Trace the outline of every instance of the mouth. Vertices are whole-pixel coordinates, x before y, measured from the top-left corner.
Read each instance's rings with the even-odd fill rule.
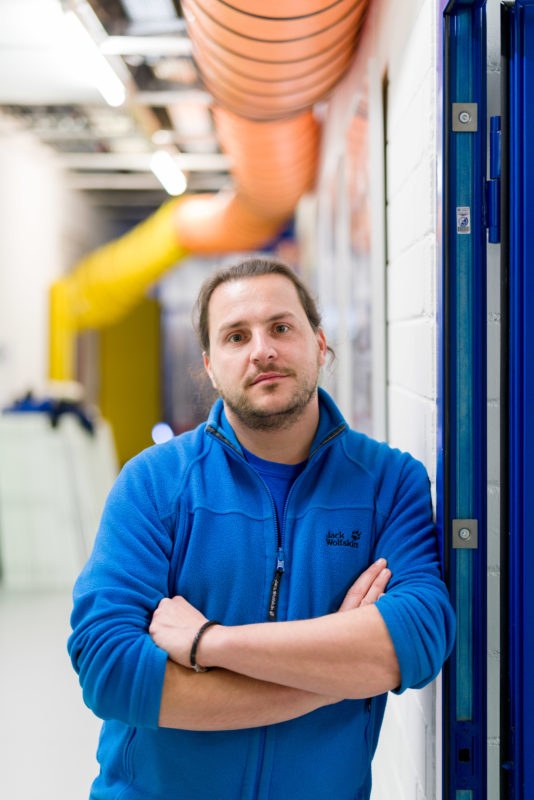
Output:
[[[263,383],[267,383],[276,382],[289,376],[285,373],[273,372],[264,372],[266,373],[261,373],[248,385],[258,385]]]

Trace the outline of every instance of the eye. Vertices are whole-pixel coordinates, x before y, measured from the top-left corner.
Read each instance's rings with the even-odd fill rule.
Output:
[[[276,333],[284,333],[288,331],[289,330],[289,326],[283,323],[281,323],[276,325],[274,329]]]
[[[242,334],[240,333],[233,333],[228,337],[228,341],[231,343],[239,343],[244,340],[242,339],[244,338]]]

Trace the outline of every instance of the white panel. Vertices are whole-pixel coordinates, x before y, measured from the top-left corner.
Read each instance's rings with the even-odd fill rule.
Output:
[[[7,587],[36,588],[71,587],[89,555],[105,499],[118,470],[109,426],[101,420],[94,436],[90,436],[72,416],[63,415],[57,428],[53,429],[46,413],[18,413],[0,416],[0,558],[3,584]]]

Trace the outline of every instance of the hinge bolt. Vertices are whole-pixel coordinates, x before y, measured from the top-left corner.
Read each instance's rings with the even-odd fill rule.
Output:
[[[467,528],[463,528],[459,530],[458,534],[459,538],[465,541],[469,540],[471,537],[471,531]]]
[[[464,110],[460,112],[458,117],[460,122],[464,124],[468,124],[471,120],[471,116],[469,112]]]

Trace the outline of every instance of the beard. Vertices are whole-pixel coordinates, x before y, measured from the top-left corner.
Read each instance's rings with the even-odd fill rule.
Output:
[[[259,407],[249,400],[244,391],[240,392],[228,390],[222,390],[219,386],[219,393],[225,404],[245,426],[253,430],[270,431],[276,431],[288,428],[300,418],[316,394],[318,381],[318,375],[314,376],[307,375],[299,383],[285,405],[277,410]],[[273,394],[277,387],[273,385],[264,388],[263,391]],[[285,373],[293,375],[295,373]]]

